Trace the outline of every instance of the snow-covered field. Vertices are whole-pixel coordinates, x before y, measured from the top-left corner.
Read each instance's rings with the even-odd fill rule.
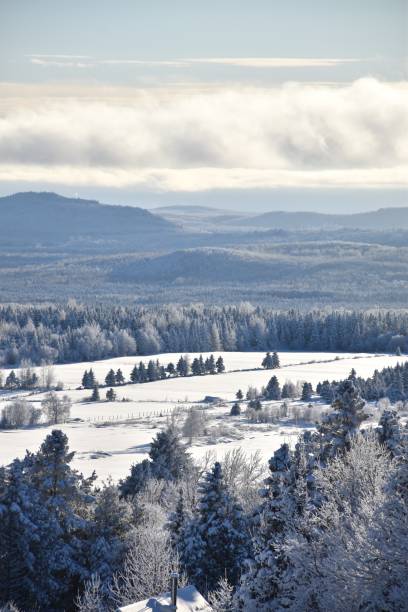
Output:
[[[77,452],[73,464],[87,476],[94,468],[101,479],[111,476],[115,480],[125,476],[131,464],[142,460],[148,453],[150,441],[159,427],[165,424],[167,416],[176,406],[182,410],[203,400],[206,395],[219,397],[225,400],[225,405],[216,409],[208,408],[209,418],[228,425],[232,422],[229,411],[238,388],[245,392],[250,385],[260,388],[266,385],[272,375],[276,375],[282,385],[286,380],[311,382],[314,387],[319,381],[345,378],[353,367],[359,376],[368,377],[377,369],[395,365],[408,359],[391,355],[344,354],[325,353],[304,353],[280,352],[281,368],[273,371],[259,369],[264,353],[222,353],[214,352],[215,357],[222,354],[227,371],[223,374],[171,379],[149,383],[123,386],[116,388],[118,400],[125,398],[130,401],[83,403],[84,398],[89,397],[90,391],[78,390],[84,370],[91,368],[101,383],[109,369],[121,369],[127,380],[134,364],[142,360],[146,362],[153,358],[165,365],[171,361],[176,364],[181,354],[169,354],[145,357],[127,357],[90,363],[80,363],[54,366],[55,379],[63,381],[65,389],[59,395],[68,394],[73,402],[70,418],[79,420],[59,426],[69,437],[71,449]],[[220,459],[226,451],[238,446],[251,453],[259,449],[266,461],[283,441],[295,442],[299,429],[290,424],[246,426],[243,439],[229,440],[222,437],[216,443],[194,444],[190,450],[195,457],[200,457],[209,450],[215,451]],[[52,427],[39,427],[25,430],[0,431],[0,465],[24,455],[26,450],[35,451]],[[39,403],[44,395],[35,394],[26,398]],[[3,394],[0,404],[0,410],[8,400],[10,394]],[[237,419],[243,423],[247,419],[243,416]],[[101,388],[101,399],[106,391]]]

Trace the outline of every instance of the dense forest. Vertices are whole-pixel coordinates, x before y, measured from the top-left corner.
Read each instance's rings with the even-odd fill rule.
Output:
[[[134,354],[144,355],[165,352],[183,352],[279,350],[291,350],[391,352],[408,350],[408,313],[403,311],[373,311],[367,312],[318,310],[306,313],[293,310],[281,312],[245,303],[235,306],[213,307],[205,305],[153,307],[117,307],[105,305],[85,305],[69,302],[63,305],[5,305],[0,307],[0,359],[4,366],[17,366],[28,361],[33,365],[94,360]]]

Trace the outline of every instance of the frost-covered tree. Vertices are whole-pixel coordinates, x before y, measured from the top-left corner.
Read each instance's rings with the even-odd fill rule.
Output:
[[[114,573],[120,569],[126,550],[126,543],[127,537],[132,528],[132,508],[125,500],[120,499],[117,487],[109,481],[96,495],[95,503],[92,509],[91,521],[92,525],[88,541],[89,549],[89,569],[90,573],[99,577],[101,590],[106,593]]]
[[[206,592],[215,588],[220,578],[227,577],[231,584],[236,584],[247,553],[248,539],[246,521],[241,507],[233,496],[228,490],[224,482],[220,463],[215,463],[213,469],[207,473],[199,488],[200,500],[192,520],[186,526],[181,537],[179,550],[182,564],[189,576],[197,586]]]
[[[182,444],[179,431],[175,426],[171,424],[164,430],[158,433],[151,443],[149,454],[152,464],[152,472],[156,478],[167,480],[181,480],[192,468],[192,461],[190,456],[187,451],[186,447]]]
[[[369,416],[366,411],[366,403],[361,397],[352,380],[346,380],[339,386],[336,398],[332,405],[333,411],[326,415],[318,426],[318,430],[322,437],[323,441],[323,453],[322,457],[325,461],[328,457],[333,457],[336,453],[349,447],[352,436],[357,434],[361,425]]]
[[[270,352],[267,352],[263,360],[262,361],[262,367],[266,369],[272,369],[273,367],[273,360],[272,356]]]
[[[274,454],[269,463],[270,475],[265,482],[266,488],[261,492],[264,499],[259,512],[252,542],[254,555],[242,577],[235,599],[236,608],[250,612],[260,611],[279,610],[285,609],[288,603],[284,590],[285,583],[290,573],[290,563],[286,551],[286,546],[293,532],[295,508],[290,493],[290,489],[292,482],[292,473],[291,469],[292,459],[288,445],[284,443]]]
[[[279,382],[276,376],[273,376],[269,381],[265,389],[265,399],[272,400],[280,400],[281,398],[281,389],[279,383]]]
[[[208,594],[208,600],[212,608],[213,612],[234,612],[235,609],[233,601],[233,588],[226,578],[221,578],[217,584],[216,589],[212,591]]]
[[[52,392],[47,393],[44,399],[41,403],[41,405],[50,423],[55,424],[64,423],[69,417],[72,404],[69,396],[65,395],[60,399],[56,392]]]

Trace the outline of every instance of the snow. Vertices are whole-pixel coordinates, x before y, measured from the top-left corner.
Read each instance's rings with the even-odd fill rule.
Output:
[[[346,378],[353,367],[363,377],[371,376],[375,370],[406,361],[406,357],[393,355],[341,354],[336,361],[336,354],[326,353],[279,353],[282,368],[275,370],[248,369],[258,368],[265,353],[215,353],[215,357],[222,354],[228,371],[223,374],[171,379],[149,383],[123,386],[115,388],[120,401],[124,397],[131,401],[99,402],[83,402],[92,393],[88,390],[76,390],[80,383],[84,370],[92,368],[101,381],[111,367],[115,369],[121,368],[127,378],[135,362],[140,362],[141,357],[129,357],[107,360],[102,362],[71,364],[55,366],[56,380],[63,380],[66,387],[59,395],[68,394],[72,400],[71,418],[79,420],[58,426],[69,436],[70,449],[76,452],[73,465],[87,476],[95,469],[101,481],[110,476],[115,480],[125,477],[131,465],[144,459],[149,451],[149,445],[158,428],[164,425],[167,417],[175,407],[185,409],[192,404],[202,401],[206,395],[221,397],[228,402],[232,402],[238,389],[244,392],[251,385],[259,388],[266,385],[272,375],[276,375],[282,385],[288,378],[294,382],[301,380],[311,382],[314,387],[319,381]],[[279,426],[246,425],[244,439],[227,441],[224,437],[215,444],[194,444],[191,448],[192,456],[199,458],[211,449],[220,460],[227,451],[240,447],[249,454],[259,450],[266,461],[283,442],[294,444],[300,429],[287,424]],[[24,430],[0,431],[0,465],[9,463],[13,458],[24,456],[26,450],[36,451],[46,436],[54,427],[45,426]],[[229,414],[230,404],[226,403],[224,407],[208,408],[210,418],[217,418],[217,423],[234,424],[234,419],[221,419]],[[144,361],[158,358],[162,363],[177,362],[180,353],[145,357]],[[44,394],[34,394],[26,398],[31,401],[40,402]],[[7,402],[7,396],[0,401],[0,410]],[[101,389],[101,398],[105,397],[105,389]],[[239,417],[238,421],[245,422],[245,417]],[[231,371],[239,368],[246,371]]]

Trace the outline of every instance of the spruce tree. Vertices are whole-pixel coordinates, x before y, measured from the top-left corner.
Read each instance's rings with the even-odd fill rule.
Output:
[[[194,358],[192,363],[191,368],[192,373],[194,376],[198,376],[202,374],[202,370],[199,359],[198,358]]]
[[[130,377],[131,382],[135,384],[136,383],[140,382],[139,377],[139,371],[137,366],[136,363],[131,372]]]
[[[121,385],[125,383],[125,380],[122,372],[120,368],[119,368],[116,373],[115,376],[115,381],[117,385]]]
[[[235,599],[236,610],[284,610],[289,604],[282,592],[286,582],[285,578],[289,568],[289,562],[286,551],[286,545],[290,538],[294,511],[294,505],[289,493],[292,480],[292,474],[291,470],[292,458],[288,445],[284,443],[274,454],[269,463],[270,477],[265,481],[266,487],[262,492],[264,501],[256,517],[256,524],[252,543],[254,554],[253,560],[242,577]]]
[[[108,373],[105,378],[105,383],[108,387],[112,387],[116,385],[116,378],[115,373],[113,369],[110,369]]]
[[[262,367],[266,369],[272,369],[273,367],[273,361],[272,356],[270,352],[267,352],[263,360],[262,361]]]
[[[332,405],[333,411],[325,416],[322,421],[318,426],[318,430],[322,437],[323,447],[323,454],[322,458],[325,460],[334,456],[337,452],[348,449],[350,438],[358,432],[363,421],[369,417],[365,410],[366,403],[361,397],[352,380],[345,380],[340,385],[337,391],[337,396]]]
[[[309,383],[305,382],[303,385],[302,389],[301,400],[305,402],[309,402],[311,398],[310,387]]]
[[[225,367],[224,363],[223,358],[222,356],[219,356],[216,362],[216,365],[217,373],[222,373],[225,371]]]
[[[192,460],[185,447],[181,442],[180,434],[175,426],[171,425],[164,430],[158,433],[152,442],[149,454],[152,463],[151,468],[152,473],[157,479],[172,480],[179,480],[186,476],[192,468]]]
[[[85,371],[82,378],[82,387],[85,389],[89,388],[89,374],[87,370],[85,370]]]
[[[275,351],[272,356],[272,368],[275,369],[280,368],[280,361],[278,353]]]
[[[241,389],[239,389],[236,394],[236,397],[238,401],[242,400],[244,396],[243,397],[243,393]]]
[[[176,369],[173,363],[171,362],[167,364],[166,370],[170,377],[171,377],[175,376],[176,372]]]
[[[100,397],[99,388],[98,384],[95,384],[93,388],[92,394],[90,400],[94,402],[96,402],[100,401]]]
[[[177,504],[174,512],[171,513],[167,524],[167,528],[170,533],[170,541],[173,548],[176,549],[178,548],[181,535],[188,517],[185,507],[183,490],[180,486],[178,496]]]
[[[116,400],[116,394],[113,388],[111,388],[106,391],[106,397],[107,401],[112,402]]]
[[[241,413],[241,408],[239,403],[237,402],[235,402],[231,408],[230,415],[233,416],[239,416]]]
[[[279,382],[276,376],[273,376],[269,381],[266,387],[265,392],[265,398],[268,400],[280,400],[281,398],[281,391],[280,387]]]
[[[214,589],[221,578],[226,577],[232,585],[237,583],[242,565],[247,553],[248,538],[246,521],[242,509],[228,489],[223,480],[221,464],[217,462],[209,473],[205,477],[199,488],[200,502],[191,522],[185,529],[180,544],[181,561],[187,572],[199,589],[205,591]]]

